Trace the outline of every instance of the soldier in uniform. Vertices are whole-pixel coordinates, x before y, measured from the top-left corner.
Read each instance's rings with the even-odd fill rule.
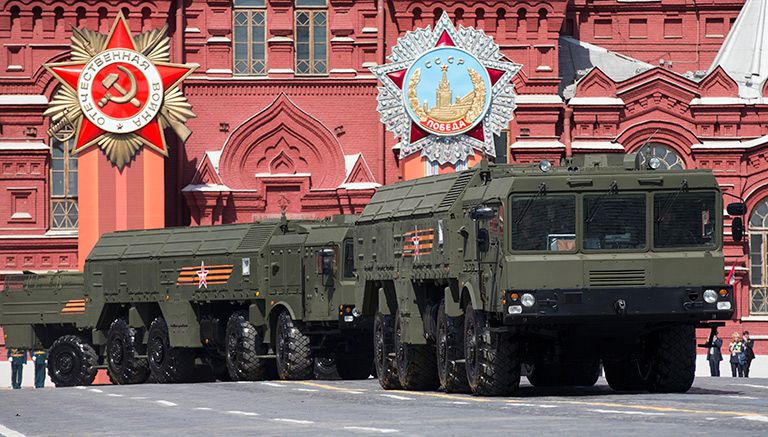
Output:
[[[20,389],[22,383],[23,367],[27,360],[27,354],[26,350],[22,349],[10,349],[8,352],[8,358],[11,362],[12,368],[12,389]]]
[[[44,349],[36,349],[32,354],[32,358],[35,363],[35,388],[43,388],[45,384],[46,374],[46,362],[48,354]]]

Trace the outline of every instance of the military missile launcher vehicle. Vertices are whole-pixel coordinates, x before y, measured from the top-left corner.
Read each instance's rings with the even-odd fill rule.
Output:
[[[204,363],[221,379],[308,378],[334,364],[342,378],[366,378],[374,362],[381,387],[500,395],[513,394],[523,373],[534,386],[593,385],[602,365],[608,384],[616,390],[687,391],[693,382],[695,367],[695,329],[718,327],[735,312],[733,289],[723,282],[723,196],[713,175],[707,170],[659,170],[659,162],[634,155],[582,155],[553,168],[548,162],[525,166],[483,164],[465,171],[381,187],[359,217],[337,217],[329,221],[279,221],[247,224],[121,232],[104,235],[86,260],[85,272],[9,276],[0,297],[0,318],[10,347],[49,348],[49,370],[56,385],[90,384],[99,365],[107,368],[114,383],[187,381],[195,378],[195,366]],[[727,205],[733,239],[742,239],[745,208],[743,202]]]
[[[99,367],[106,367],[112,381],[119,384],[140,383],[150,378],[159,383],[190,381],[200,375],[201,364],[207,364],[218,379],[256,380],[278,376],[284,379],[306,379],[312,377],[315,362],[334,363],[342,378],[367,378],[372,368],[370,327],[353,307],[355,285],[351,218],[342,216],[323,222],[290,222],[286,220],[248,224],[117,232],[104,235],[87,258],[84,273],[27,274],[7,277],[0,298],[0,322],[4,326],[8,347],[49,348],[48,366],[52,381],[58,386],[91,384]]]
[[[546,162],[531,166],[482,165],[466,171],[404,182],[380,188],[355,223],[356,267],[359,283],[357,304],[364,315],[374,316],[374,347],[376,372],[382,387],[421,390],[441,388],[449,392],[470,392],[480,395],[509,395],[517,389],[523,371],[534,386],[594,385],[602,365],[609,385],[617,390],[688,391],[694,379],[696,350],[695,327],[715,327],[734,315],[733,288],[724,283],[723,234],[723,197],[712,172],[705,170],[674,171],[658,169],[660,161],[633,155],[586,155],[566,160],[557,168]],[[741,217],[734,217],[732,231],[736,239],[744,229]],[[744,215],[744,204],[728,205],[730,215]]]

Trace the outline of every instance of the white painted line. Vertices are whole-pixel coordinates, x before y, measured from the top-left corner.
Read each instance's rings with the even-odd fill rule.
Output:
[[[342,391],[342,393],[351,394],[363,394],[363,392],[357,391]]]
[[[84,390],[85,390],[88,388],[84,386],[76,386],[75,389]]]
[[[456,401],[451,401],[453,402],[448,402],[448,403],[456,405],[468,405],[469,403],[470,402]]]
[[[137,396],[133,396],[135,397],[131,397],[130,399],[135,400],[143,400],[147,399],[147,397]]]
[[[731,395],[725,397],[736,399],[740,399],[755,400],[760,399],[756,397],[747,396]]]
[[[241,384],[252,384],[255,382],[253,381],[236,381],[236,383]]]
[[[504,407],[507,408],[513,406],[533,407],[540,408],[557,408],[557,406],[555,405],[542,404],[520,403],[514,402],[510,402]]]
[[[103,390],[97,389],[90,389],[89,391],[97,393],[103,393]]]
[[[316,422],[305,420],[301,420],[282,418],[273,418],[272,421],[273,421],[298,424],[313,424]]]
[[[227,411],[228,414],[238,415],[247,416],[257,416],[260,414],[253,412],[249,412],[234,410],[230,410],[232,411]]]
[[[177,404],[169,401],[163,400],[157,400],[156,403],[166,406],[177,406]]]
[[[26,437],[25,435],[21,433],[6,427],[2,425],[0,425],[0,435],[6,437]]]
[[[382,394],[379,396],[400,400],[413,400],[413,398],[402,396],[390,394]]]
[[[749,415],[747,416],[743,416],[739,417],[748,420],[762,422],[768,422],[768,416],[756,415]]]
[[[757,385],[753,384],[735,384],[735,385],[747,387],[757,388],[768,389],[768,386]]]
[[[315,389],[301,388],[296,388],[295,391],[308,392],[317,392],[320,390]]]
[[[348,426],[347,425],[344,429],[352,431],[370,432],[383,433],[395,433],[400,432],[396,429],[377,428],[371,427]]]
[[[124,397],[122,396],[124,395],[120,394],[111,393],[106,396],[113,397]]]
[[[588,410],[588,411],[607,414],[616,414],[637,415],[660,416],[667,415],[664,413],[649,412],[631,411],[614,410],[592,409]]]
[[[206,407],[197,407],[193,409],[195,410],[202,411],[212,411],[212,408]]]
[[[276,383],[268,382],[260,382],[260,384],[272,387],[286,387],[286,385]]]

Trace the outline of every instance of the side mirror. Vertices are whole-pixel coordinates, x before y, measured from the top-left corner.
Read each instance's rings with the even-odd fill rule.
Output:
[[[744,234],[744,224],[742,218],[739,216],[732,218],[732,237],[733,241],[738,242],[742,241]]]
[[[490,247],[490,237],[488,229],[484,228],[480,228],[477,233],[477,248],[479,252],[487,252]]]
[[[317,255],[320,261],[320,273],[324,275],[332,276],[334,272],[333,271],[334,258],[336,253],[333,248],[324,248],[317,251]]]
[[[747,210],[746,205],[740,202],[735,202],[737,203],[732,203],[728,204],[726,210],[730,216],[742,216],[746,214]]]
[[[494,208],[487,206],[479,206],[479,207],[472,209],[470,213],[470,217],[475,220],[490,220],[496,216],[496,211]]]

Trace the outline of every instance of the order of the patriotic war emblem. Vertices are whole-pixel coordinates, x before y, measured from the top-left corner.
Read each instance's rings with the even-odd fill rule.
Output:
[[[501,61],[502,57],[497,44],[481,30],[460,26],[456,29],[445,12],[433,29],[429,27],[408,32],[400,38],[389,57],[390,63],[370,69],[380,81],[377,109],[386,128],[400,139],[401,158],[419,151],[430,160],[453,165],[465,160],[476,151],[495,157],[494,137],[507,127],[515,109],[514,92],[511,79],[521,66]]]
[[[150,147],[164,155],[168,155],[163,129],[171,127],[183,142],[191,133],[183,124],[195,115],[180,88],[182,80],[194,71],[195,65],[170,64],[170,40],[167,34],[167,27],[132,36],[123,15],[119,13],[108,35],[74,27],[72,38],[71,62],[46,64],[45,67],[62,85],[53,98],[45,115],[51,117],[50,136],[64,143],[74,137],[73,153],[78,153],[91,146],[98,145],[113,164],[121,169],[133,159],[143,145]]]

